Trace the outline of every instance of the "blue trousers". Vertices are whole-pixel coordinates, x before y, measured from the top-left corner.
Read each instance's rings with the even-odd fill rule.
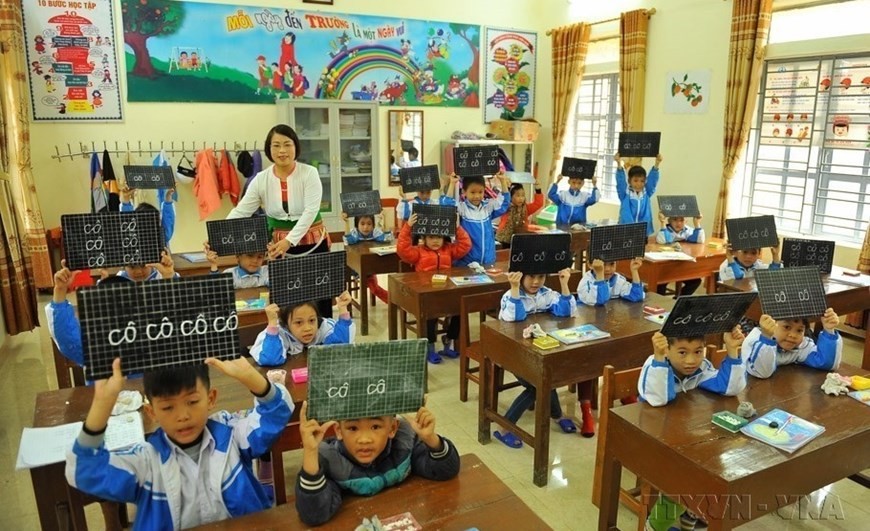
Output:
[[[535,402],[536,396],[536,388],[526,381],[520,378],[517,378],[519,382],[524,388],[511,405],[506,412],[505,417],[512,422],[516,423],[525,411]],[[551,392],[550,416],[555,419],[562,418],[562,412],[556,391],[554,388]]]

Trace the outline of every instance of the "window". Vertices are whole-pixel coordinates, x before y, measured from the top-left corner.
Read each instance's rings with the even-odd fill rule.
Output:
[[[870,56],[828,56],[782,61],[766,61],[760,90],[758,112],[750,133],[740,208],[747,215],[774,214],[779,228],[786,233],[811,235],[843,241],[862,242],[870,214],[870,87]]]
[[[613,159],[618,141],[618,135],[621,129],[618,73],[584,76],[579,87],[573,122],[566,133],[567,137],[562,155],[573,157],[597,160],[596,173],[599,179],[598,184],[602,199],[618,201],[615,184],[616,163]]]

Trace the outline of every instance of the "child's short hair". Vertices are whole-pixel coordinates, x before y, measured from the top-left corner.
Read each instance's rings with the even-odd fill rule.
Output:
[[[411,147],[407,152],[409,155],[409,157],[414,157],[414,158],[418,157],[419,153],[416,147]]]
[[[585,177],[581,176],[573,175],[574,176],[569,176],[568,179],[569,183],[572,181],[576,180],[580,180],[581,182],[585,181]]]
[[[176,395],[184,391],[196,388],[197,380],[201,381],[206,389],[210,389],[210,379],[207,365],[200,363],[195,365],[177,366],[145,372],[143,376],[143,384],[145,395],[149,400],[154,397],[166,397]]]
[[[647,178],[647,171],[641,166],[637,165],[631,167],[628,172],[628,178],[630,179],[634,177],[640,177]]]
[[[463,189],[467,190],[469,188],[473,185],[479,185],[485,188],[486,186],[485,181],[483,176],[470,176],[462,178],[462,185]]]
[[[520,191],[524,191],[524,186],[519,183],[515,183],[510,185],[509,191],[511,199],[516,193]]]
[[[784,321],[791,322],[798,321],[805,326],[805,331],[810,331],[810,322],[808,318],[802,317],[804,318],[798,318],[780,319],[777,321]]]
[[[149,212],[147,211],[159,212],[155,206],[150,203],[146,202],[141,202],[135,207],[134,211],[137,212]]]
[[[359,215],[354,218],[354,225],[356,229],[359,229],[359,225],[361,221],[361,220],[366,219],[372,220],[371,221],[374,226],[375,222],[375,216],[373,215]]]
[[[673,346],[675,342],[680,340],[692,342],[697,341],[701,341],[703,344],[706,340],[705,336],[699,336],[679,337],[675,337],[671,336],[667,337],[668,345]]]
[[[306,306],[310,307],[314,310],[319,324],[321,317],[316,302],[312,301],[307,301],[305,302],[299,303],[292,305],[288,305],[281,308],[279,313],[280,323],[285,326],[293,314],[296,309]]]
[[[115,283],[121,283],[134,282],[127,277],[118,275],[111,275],[97,282],[96,286],[103,286],[111,285]]]

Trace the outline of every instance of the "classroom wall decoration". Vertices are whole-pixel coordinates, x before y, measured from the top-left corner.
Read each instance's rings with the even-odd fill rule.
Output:
[[[486,28],[486,49],[484,86],[485,90],[484,122],[488,123],[497,119],[514,120],[534,117],[535,78],[537,57],[537,33],[524,31]]]
[[[122,121],[122,114],[114,31],[113,2],[77,2],[62,0],[50,1],[23,1],[23,12],[26,54],[30,80],[31,103],[34,121],[72,121],[81,120]]]
[[[384,105],[479,107],[480,26],[458,23],[312,11],[164,0],[121,0],[128,76],[128,101],[212,102],[273,104],[278,99],[334,99],[376,101]]]
[[[705,114],[708,108],[712,71],[708,69],[686,71],[672,71],[667,73],[666,82],[669,88],[665,94],[665,114]]]

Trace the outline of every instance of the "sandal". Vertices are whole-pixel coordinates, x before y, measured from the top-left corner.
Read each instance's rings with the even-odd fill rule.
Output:
[[[499,431],[494,431],[494,437],[510,448],[518,449],[523,446],[523,441],[514,434],[510,432],[505,432],[505,434],[500,433]]]
[[[560,427],[564,433],[576,433],[577,429],[576,426],[571,419],[567,418],[562,418],[557,421],[557,423]]]

